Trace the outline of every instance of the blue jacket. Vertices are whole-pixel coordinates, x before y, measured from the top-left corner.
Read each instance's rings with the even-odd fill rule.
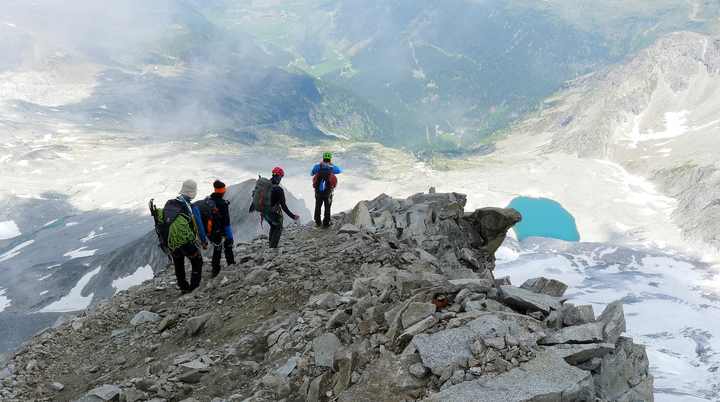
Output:
[[[229,201],[225,200],[222,194],[217,193],[213,193],[208,197],[214,201],[215,201],[217,208],[220,213],[223,227],[227,238],[233,241],[233,235],[232,230],[230,225],[229,208]]]
[[[325,164],[316,164],[311,171],[310,175],[313,176],[318,172],[321,167],[326,168],[329,166]],[[335,165],[331,165],[332,167],[332,173],[337,174],[339,174],[343,172],[343,171],[339,166]]]
[[[199,210],[196,206],[190,206],[190,198],[186,196],[178,196],[178,199],[182,199],[188,207],[191,207],[192,212],[198,232],[198,236],[202,244],[207,244],[208,242],[204,229],[201,217]]]

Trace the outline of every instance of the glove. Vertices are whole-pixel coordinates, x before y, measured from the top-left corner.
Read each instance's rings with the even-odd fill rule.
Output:
[[[299,219],[299,215],[296,215],[292,218],[297,221]]]
[[[227,249],[232,248],[234,243],[234,239],[230,238],[226,238],[224,242],[224,247]]]
[[[208,248],[208,243],[202,243],[202,246],[203,250],[207,250]]]

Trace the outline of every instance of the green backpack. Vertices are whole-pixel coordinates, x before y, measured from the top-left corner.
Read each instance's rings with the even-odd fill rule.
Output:
[[[171,199],[165,204],[164,208],[157,208],[152,198],[149,203],[149,207],[154,220],[155,230],[158,237],[159,247],[168,255],[181,246],[194,240],[195,236],[195,232],[190,225],[191,221],[189,216],[186,212],[186,206],[181,202],[175,199]]]

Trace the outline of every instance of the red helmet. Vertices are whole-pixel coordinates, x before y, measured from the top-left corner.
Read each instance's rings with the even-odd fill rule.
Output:
[[[279,167],[275,167],[272,172],[273,177],[274,176],[277,176],[284,177],[284,173],[283,169]]]

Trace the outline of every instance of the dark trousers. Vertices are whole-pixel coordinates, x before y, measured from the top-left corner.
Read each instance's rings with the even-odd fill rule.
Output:
[[[284,218],[281,210],[280,214],[272,212],[265,216],[265,220],[270,226],[268,237],[269,235],[269,248],[277,248],[282,234]]]
[[[277,248],[278,245],[282,234],[282,223],[278,224],[270,224],[269,239],[269,248]]]
[[[332,195],[316,191],[315,196],[315,203],[314,220],[317,225],[329,226],[331,218],[330,219],[331,213]],[[321,222],[321,210],[324,206],[324,212],[323,217]]]
[[[213,251],[211,263],[212,265],[212,277],[217,276],[220,271],[220,262],[223,255],[224,254],[227,264],[230,265],[235,263],[234,257],[232,240],[228,239],[223,235],[216,236],[210,236],[210,240],[213,245]]]
[[[193,291],[195,289],[200,285],[203,261],[202,256],[194,243],[188,243],[173,251],[172,256],[178,285],[181,290]],[[190,260],[191,268],[190,283],[187,281],[184,263],[186,257]]]

